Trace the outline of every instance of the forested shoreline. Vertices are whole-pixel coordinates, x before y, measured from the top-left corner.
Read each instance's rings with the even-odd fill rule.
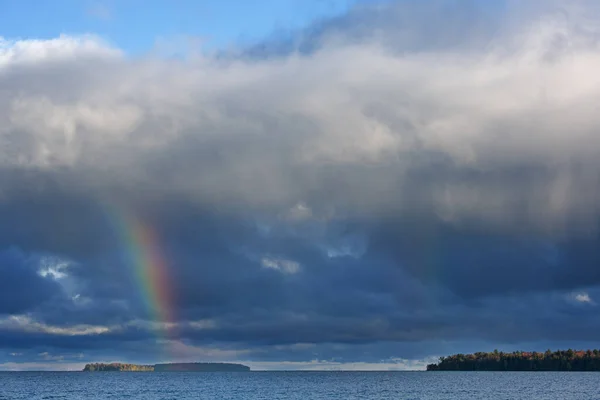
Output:
[[[427,371],[600,371],[600,350],[568,350],[538,352],[526,352],[520,351],[509,353],[496,351],[492,352],[479,352],[472,354],[457,354],[445,357],[441,357],[439,363],[427,365]]]
[[[83,370],[85,372],[154,372],[154,365],[142,365],[122,363],[92,363],[90,364],[86,364]]]

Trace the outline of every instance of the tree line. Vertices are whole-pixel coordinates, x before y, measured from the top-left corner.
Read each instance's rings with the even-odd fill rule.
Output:
[[[539,352],[528,352],[518,351],[510,353],[500,352],[496,350],[492,352],[479,352],[472,354],[457,354],[440,358],[439,363],[427,365],[427,371],[600,371],[600,349],[582,351],[570,349],[566,350]]]
[[[117,371],[121,372],[125,371],[138,372],[150,372],[154,371],[154,365],[141,365],[121,363],[112,363],[108,364],[102,363],[93,363],[91,364],[86,364],[83,371],[88,372],[104,372]]]

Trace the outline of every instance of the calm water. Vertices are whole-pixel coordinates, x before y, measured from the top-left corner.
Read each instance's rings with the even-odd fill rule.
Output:
[[[226,373],[74,373],[31,372],[25,373],[0,373],[0,399],[142,399],[146,400],[169,399],[341,399],[437,399],[600,399],[600,373],[527,373],[465,372],[446,373],[404,372],[272,372]]]

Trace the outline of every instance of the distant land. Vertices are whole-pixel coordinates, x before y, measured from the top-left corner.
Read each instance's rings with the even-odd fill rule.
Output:
[[[427,371],[600,371],[600,350],[569,350],[560,351],[532,352],[524,352],[520,351],[509,353],[495,351],[490,353],[482,352],[471,354],[458,354],[446,357],[441,357],[439,363],[427,365]]]
[[[249,367],[241,364],[225,363],[172,363],[168,364],[158,364],[154,365],[154,372],[181,372],[186,371],[209,372],[245,372],[250,371]]]
[[[249,367],[241,364],[225,363],[175,363],[165,364],[143,365],[120,363],[93,363],[86,364],[83,370],[85,372],[245,372],[250,371]]]

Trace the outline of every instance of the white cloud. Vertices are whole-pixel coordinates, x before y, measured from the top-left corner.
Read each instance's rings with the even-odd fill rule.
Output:
[[[91,35],[81,36],[77,37],[65,35],[59,37],[54,39],[36,39],[12,40],[0,37],[0,69],[8,67],[21,66],[35,63],[46,62],[71,61],[79,57],[93,56],[112,57],[121,57],[121,51],[106,44],[99,37]]]
[[[271,269],[279,271],[286,274],[297,274],[300,270],[300,263],[290,260],[278,258],[268,256],[262,258],[261,263],[263,268]]]
[[[64,336],[76,336],[97,335],[107,333],[111,330],[109,327],[103,326],[88,325],[60,326],[51,325],[36,321],[27,316],[19,315],[14,315],[0,320],[0,329],[29,333],[43,333],[51,335]]]
[[[68,270],[72,265],[67,261],[55,258],[56,257],[43,257],[40,261],[40,267],[38,271],[39,275],[43,277],[49,277],[56,280],[60,280],[66,278],[68,275]]]
[[[590,297],[588,293],[582,292],[574,295],[574,298],[577,302],[589,304],[594,304],[594,302]]]

